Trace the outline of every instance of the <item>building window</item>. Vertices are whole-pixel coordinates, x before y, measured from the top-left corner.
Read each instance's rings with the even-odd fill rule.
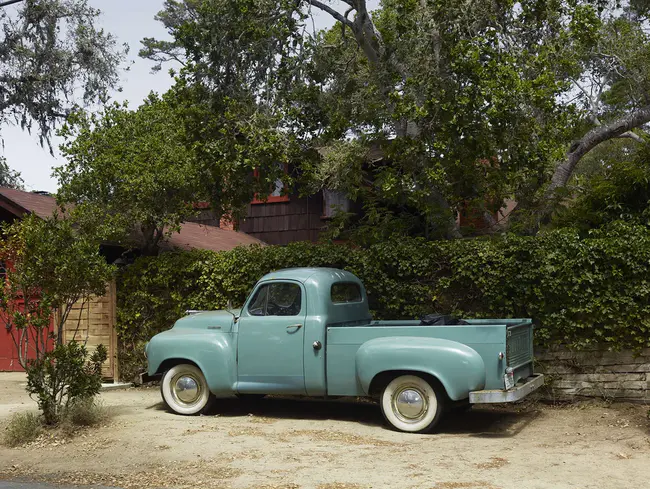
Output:
[[[275,181],[275,185],[274,189],[272,193],[268,195],[266,200],[259,199],[257,194],[251,203],[254,204],[259,204],[279,202],[288,202],[290,199],[288,195],[284,194],[285,190],[285,184],[280,178]],[[288,165],[279,163],[278,166],[280,166],[285,174],[288,174]],[[254,173],[254,177],[259,179],[259,170],[255,168]]]
[[[335,217],[340,212],[349,212],[350,208],[350,201],[344,192],[325,189],[323,191],[323,209],[322,218],[327,219]]]

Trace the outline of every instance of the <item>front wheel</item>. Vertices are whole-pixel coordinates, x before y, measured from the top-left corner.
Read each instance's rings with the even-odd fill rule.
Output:
[[[173,367],[164,374],[161,383],[161,391],[162,397],[166,405],[173,411],[179,414],[188,415],[198,414],[207,407],[212,397],[208,387],[206,379],[199,368],[193,365],[187,364],[180,364]]]
[[[394,429],[405,432],[416,433],[426,433],[432,430],[440,420],[443,412],[443,401],[444,397],[437,387],[432,386],[430,382],[421,377],[414,375],[402,375],[390,381],[383,391],[380,401],[382,412],[385,418]]]

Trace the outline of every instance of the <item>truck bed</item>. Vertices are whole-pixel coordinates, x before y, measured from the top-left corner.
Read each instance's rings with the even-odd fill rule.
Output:
[[[326,338],[327,344],[327,362],[328,395],[340,395],[351,396],[364,394],[356,381],[355,356],[360,346],[367,341],[383,337],[403,337],[408,336],[446,339],[464,344],[475,350],[484,360],[486,371],[486,382],[485,389],[504,389],[503,371],[506,366],[513,368],[515,372],[515,382],[532,374],[532,325],[528,319],[468,319],[466,325],[441,326],[435,325],[421,325],[419,320],[407,321],[394,320],[386,321],[374,321],[364,324],[342,323],[328,326]],[[506,354],[506,365],[499,358],[500,352]]]

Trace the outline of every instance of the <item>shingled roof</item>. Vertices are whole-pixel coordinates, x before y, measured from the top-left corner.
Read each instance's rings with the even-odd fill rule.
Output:
[[[181,224],[180,233],[174,233],[162,247],[166,248],[193,249],[203,249],[217,251],[229,250],[241,245],[264,244],[263,242],[247,234],[231,230],[189,222]],[[49,194],[28,192],[4,187],[0,187],[0,207],[19,218],[28,213],[33,213],[44,219],[51,216],[57,207],[55,198]]]
[[[244,233],[227,229],[190,222],[182,223],[180,233],[174,233],[168,240],[166,244],[168,247],[184,249],[203,249],[217,251],[229,250],[237,246],[254,244],[263,245],[264,243],[256,238]]]
[[[23,191],[10,188],[0,187],[0,206],[13,214],[17,217],[21,217],[27,213],[33,213],[44,219],[51,216],[57,207],[55,198],[48,194],[44,193],[36,193]]]

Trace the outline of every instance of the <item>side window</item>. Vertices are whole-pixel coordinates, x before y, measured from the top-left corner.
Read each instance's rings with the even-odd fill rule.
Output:
[[[248,308],[249,313],[254,316],[264,316],[265,314],[267,297],[268,295],[268,284],[259,288],[252,299]]]
[[[331,288],[331,301],[336,304],[342,303],[361,302],[362,300],[361,290],[358,284],[349,282],[341,282],[337,283],[334,283]]]
[[[294,283],[275,283],[269,285],[269,294],[267,308],[267,315],[280,316],[295,316],[299,314],[301,309],[301,291],[300,286]]]
[[[248,312],[254,316],[295,316],[300,314],[301,308],[301,290],[299,284],[279,282],[265,285],[259,288],[252,299],[248,308]]]

